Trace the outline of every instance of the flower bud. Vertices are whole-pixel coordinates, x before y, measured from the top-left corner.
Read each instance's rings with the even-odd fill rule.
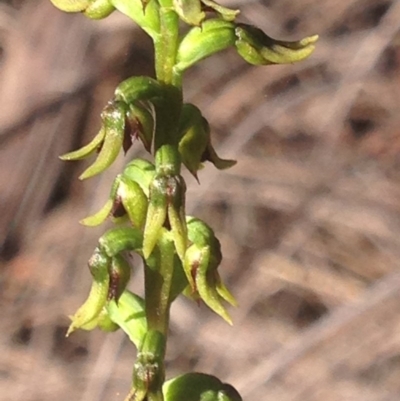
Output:
[[[163,386],[163,393],[165,401],[238,401],[242,401],[242,399],[238,392],[230,385],[222,383],[217,377],[203,373],[191,372],[176,377],[165,382]]]
[[[318,35],[311,36],[298,41],[292,42],[276,40],[268,36],[260,29],[250,25],[244,24],[237,24],[235,30],[237,38],[235,45],[238,52],[248,63],[255,65],[262,65],[292,63],[303,60],[309,56],[315,49],[315,43],[318,39]]]
[[[178,48],[176,69],[181,72],[185,70],[199,61],[227,48],[234,45],[236,40],[234,24],[220,19],[210,19],[203,22],[201,27],[196,27],[191,29],[182,40]]]

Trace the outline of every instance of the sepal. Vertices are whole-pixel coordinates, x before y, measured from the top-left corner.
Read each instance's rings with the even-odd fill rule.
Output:
[[[121,177],[119,174],[114,181],[110,193],[109,198],[103,207],[99,211],[92,215],[80,220],[80,224],[91,227],[97,226],[103,223],[112,212],[116,201],[117,193],[119,186]]]
[[[129,219],[133,226],[138,228],[143,229],[146,219],[148,204],[148,200],[145,194],[139,184],[123,176],[122,175],[121,179],[117,194],[118,198],[120,199],[124,209],[128,215]]]
[[[112,321],[107,310],[107,304],[102,310],[97,318],[97,327],[103,331],[106,332],[113,332],[117,331],[120,327],[116,323]]]
[[[115,9],[112,4],[111,0],[50,0],[54,5],[61,10],[67,12],[82,12],[88,17],[94,19],[101,19],[106,17],[112,13]]]
[[[168,198],[167,200],[168,177],[164,176],[156,176],[150,186],[149,199],[149,203],[143,237],[144,237],[143,244],[143,255],[146,260],[149,257],[157,243],[160,232],[166,220],[167,216]]]
[[[173,6],[174,10],[183,21],[189,25],[200,26],[204,19],[205,19],[206,15],[202,10],[202,4],[200,0],[173,0]]]
[[[116,89],[114,93],[116,100],[124,102],[126,104],[132,104],[138,101],[150,101],[154,98],[163,98],[164,93],[164,89],[162,85],[156,80],[152,78],[144,76],[135,76],[127,79],[120,83]]]
[[[230,168],[234,166],[237,162],[236,160],[228,159],[223,159],[219,157],[214,148],[212,144],[210,139],[204,152],[201,161],[203,162],[208,161],[212,163],[217,169],[222,170]]]
[[[71,318],[72,321],[69,327],[66,335],[68,336],[77,329],[81,329],[90,330],[97,326],[97,319],[106,303],[108,298],[110,277],[109,272],[109,267],[112,259],[106,255],[100,248],[96,248],[94,253],[88,262],[89,268],[93,277],[93,280],[89,295],[84,303]]]
[[[180,121],[179,130],[181,138],[179,142],[178,149],[183,163],[193,176],[197,179],[197,172],[201,166],[203,155],[206,149],[210,139],[210,133],[208,125],[206,121],[197,107],[191,104],[183,104]]]
[[[123,173],[125,177],[135,182],[137,182],[147,197],[149,196],[149,189],[155,175],[155,166],[150,162],[146,160],[137,158],[133,160],[127,164],[125,168]]]
[[[192,104],[183,104],[179,127],[180,139],[178,149],[183,163],[198,181],[197,172],[202,167],[202,163],[209,160],[217,169],[226,169],[231,167],[237,163],[234,160],[222,159],[218,156],[211,143],[210,130],[208,122],[202,115],[200,110]]]
[[[86,17],[97,20],[98,19],[102,19],[108,17],[114,10],[115,12],[115,8],[110,0],[95,0],[90,2],[90,4],[83,12]]]
[[[106,132],[103,126],[97,134],[90,143],[79,149],[75,151],[70,152],[60,156],[60,159],[66,161],[74,161],[83,159],[93,154],[97,151],[99,151],[104,140]]]
[[[80,12],[84,10],[89,5],[91,1],[89,0],[50,0],[53,4],[56,7],[65,12]]]
[[[300,61],[308,57],[315,50],[315,44],[318,39],[318,35],[307,37],[299,41],[290,42],[288,41],[275,40],[267,35],[259,28],[245,24],[237,24],[235,30],[237,38],[235,46],[239,54],[249,63],[255,65],[285,64]]]
[[[160,31],[159,4],[157,0],[112,0],[113,5],[116,9],[130,18],[134,21],[148,34],[154,39],[156,38]]]
[[[142,246],[143,238],[141,231],[139,229],[132,227],[117,227],[109,230],[104,234],[100,238],[98,247],[103,253],[109,257],[113,257],[123,251],[134,251],[140,254]]]
[[[60,157],[63,160],[79,160],[85,158],[98,151],[99,153],[94,163],[81,174],[80,179],[86,179],[102,172],[112,164],[118,155],[123,143],[125,127],[125,123],[126,105],[122,102],[110,101],[101,114],[102,122],[102,126],[99,132],[89,144],[78,150],[66,154]]]
[[[104,139],[99,153],[94,163],[81,174],[80,179],[83,180],[94,176],[106,170],[116,159],[122,147],[124,137],[126,106],[123,102],[110,101],[102,112],[101,116],[105,133]]]
[[[185,213],[185,202],[186,184],[182,177],[179,175],[169,178],[168,192],[168,210],[167,208],[168,219],[176,251],[180,259],[184,261],[184,257],[187,247],[187,231]]]
[[[239,10],[235,10],[222,6],[216,2],[212,0],[201,0],[203,4],[205,7],[206,11],[211,11],[211,10],[217,13],[226,21],[234,21],[236,17],[240,12]]]

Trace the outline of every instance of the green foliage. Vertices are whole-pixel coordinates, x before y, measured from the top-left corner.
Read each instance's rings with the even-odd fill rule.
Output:
[[[116,10],[128,16],[142,28],[154,40],[156,77],[131,77],[120,84],[101,114],[102,124],[99,132],[88,145],[62,156],[62,160],[77,160],[96,155],[94,162],[79,178],[86,179],[103,172],[114,162],[121,150],[126,153],[136,138],[154,159],[154,163],[139,158],[128,162],[123,172],[115,178],[105,204],[97,213],[82,220],[82,224],[89,226],[99,225],[110,217],[116,225],[99,239],[99,243],[88,263],[93,282],[88,298],[72,317],[68,335],[77,329],[91,330],[97,327],[110,333],[121,327],[139,351],[134,365],[132,387],[126,401],[239,401],[241,397],[234,388],[213,376],[200,373],[188,373],[165,382],[164,360],[168,330],[170,305],[181,293],[197,302],[201,301],[232,325],[225,303],[236,305],[236,301],[222,281],[218,271],[222,258],[220,243],[211,228],[205,222],[185,214],[186,184],[181,175],[181,165],[185,166],[196,179],[203,163],[210,161],[218,169],[230,168],[237,162],[219,158],[212,145],[210,127],[206,119],[195,105],[183,102],[181,85],[184,72],[205,58],[230,47],[235,48],[240,56],[250,64],[261,65],[291,63],[307,58],[313,51],[317,36],[313,36],[294,42],[274,40],[258,28],[235,21],[240,11],[224,7],[212,0],[51,0],[55,6],[66,12],[80,12],[92,19],[104,18]],[[145,279],[145,300],[127,290],[132,268],[125,258],[126,252],[136,252],[143,260]],[[180,34],[180,20],[192,26],[186,34]]]

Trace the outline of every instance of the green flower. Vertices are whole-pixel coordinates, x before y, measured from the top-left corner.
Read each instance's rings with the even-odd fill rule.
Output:
[[[248,63],[256,65],[283,64],[300,61],[308,57],[315,50],[315,44],[318,39],[318,35],[311,36],[298,41],[293,42],[277,40],[272,38],[267,35],[259,28],[245,24],[237,24],[235,31],[237,38],[235,45],[238,52]]]
[[[183,260],[187,244],[187,234],[185,216],[185,198],[186,186],[183,178],[179,175],[169,175],[161,172],[156,175],[150,186],[148,211],[147,212],[146,223],[144,229],[143,255],[147,260],[157,243],[162,227],[165,226],[171,231],[175,245],[176,251],[180,259]]]
[[[237,163],[233,160],[226,160],[219,158],[211,144],[210,129],[208,122],[203,116],[198,108],[192,104],[183,104],[179,127],[180,139],[178,149],[183,163],[197,180],[197,171],[202,168],[202,163],[209,160],[212,164],[219,169],[225,169],[231,167]]]
[[[222,258],[220,243],[209,226],[200,220],[192,217],[188,217],[187,222],[188,234],[188,238],[191,244],[186,251],[183,267],[187,277],[190,287],[186,294],[196,299],[198,297],[202,299],[212,310],[218,314],[231,325],[232,321],[221,301],[224,300],[232,305],[236,305],[236,301],[232,295],[222,282],[217,269],[221,262]]]

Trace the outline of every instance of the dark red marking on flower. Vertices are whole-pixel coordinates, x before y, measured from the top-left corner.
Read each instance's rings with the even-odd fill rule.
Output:
[[[113,204],[111,212],[111,216],[116,217],[114,218],[122,217],[126,215],[126,211],[122,203],[122,200],[120,196],[117,196],[114,201]]]
[[[117,302],[119,295],[119,289],[120,277],[119,273],[115,271],[111,271],[110,275],[109,286],[108,296],[108,300],[116,300]]]
[[[199,263],[201,263],[197,260],[193,262],[191,266],[191,275],[193,279],[194,287],[192,290],[195,294],[196,293],[198,292],[196,282],[197,272],[199,268]]]
[[[137,139],[139,134],[140,124],[137,118],[132,116],[127,115],[125,119],[125,127],[124,132],[123,143],[122,147],[125,155]]]

